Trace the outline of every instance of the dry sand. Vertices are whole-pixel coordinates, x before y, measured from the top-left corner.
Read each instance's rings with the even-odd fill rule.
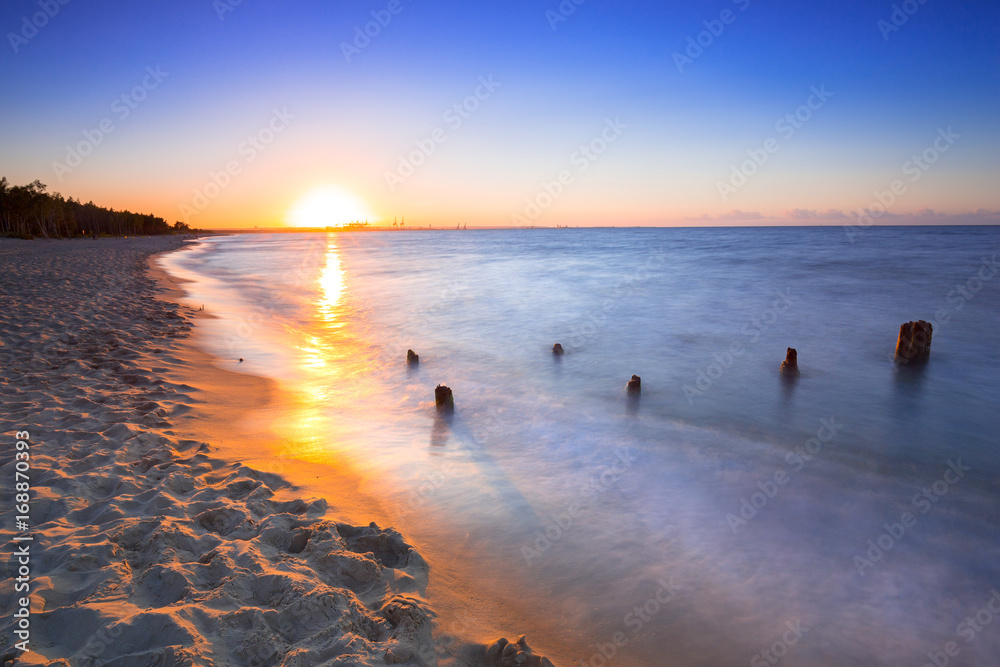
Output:
[[[57,241],[0,240],[0,364],[0,417],[3,535],[6,561],[15,572],[15,536],[31,536],[29,652],[18,650],[25,622],[13,615],[23,594],[9,578],[0,587],[3,664],[140,665],[528,665],[548,664],[522,643],[434,643],[434,615],[424,598],[430,570],[422,557],[394,529],[346,524],[374,502],[352,492],[349,479],[338,479],[338,499],[303,499],[283,476],[268,471],[267,461],[241,461],[240,449],[261,436],[251,408],[274,401],[267,380],[218,370],[189,346],[194,311],[159,298],[165,290],[146,273],[148,256],[181,246],[178,238]],[[15,527],[15,434],[30,431],[30,527],[26,532]],[[178,434],[177,422],[200,418],[227,439],[223,449]]]

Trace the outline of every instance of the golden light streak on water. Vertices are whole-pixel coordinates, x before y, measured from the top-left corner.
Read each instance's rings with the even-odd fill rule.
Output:
[[[318,305],[318,310],[322,318],[330,325],[340,329],[342,325],[337,311],[345,290],[345,277],[334,236],[330,236],[327,243],[326,262],[319,279],[319,285],[321,289],[321,299]]]
[[[377,391],[369,377],[373,362],[372,350],[366,341],[356,335],[358,323],[351,320],[359,314],[347,304],[348,276],[343,267],[336,235],[331,234],[326,237],[325,259],[315,279],[314,322],[308,330],[297,332],[301,339],[298,364],[301,379],[291,387],[296,398],[297,407],[291,432],[295,443],[295,458],[327,463],[339,460],[357,444],[364,442],[366,402]],[[345,419],[346,414],[359,415],[358,419]],[[342,415],[336,419],[330,417],[335,414]]]
[[[316,322],[314,331],[300,332],[304,342],[297,347],[301,353],[300,366],[305,373],[306,380],[304,384],[308,394],[318,400],[323,400],[330,395],[330,385],[336,378],[345,376],[346,365],[354,358],[350,337],[346,333],[343,303],[346,278],[341,262],[335,237],[331,235],[327,239],[323,265],[316,280],[317,299],[316,304]]]

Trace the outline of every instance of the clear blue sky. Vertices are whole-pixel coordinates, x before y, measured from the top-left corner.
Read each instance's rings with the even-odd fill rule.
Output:
[[[358,213],[385,221],[402,214],[415,224],[508,224],[519,219],[536,224],[674,224],[827,222],[853,217],[899,180],[901,187],[883,221],[995,222],[1000,200],[1000,2],[850,2],[766,3],[750,0],[676,3],[587,1],[436,3],[427,0],[273,3],[250,0],[159,3],[8,0],[0,11],[0,68],[3,78],[0,172],[17,184],[40,178],[55,190],[107,205],[143,210],[202,226],[281,225],[304,197],[323,191],[304,219],[320,216],[323,201],[339,215]],[[386,22],[368,44],[354,36],[374,19],[373,10]],[[145,81],[144,99],[121,101]],[[67,150],[83,143],[87,154],[75,162]],[[926,150],[934,164],[906,164]],[[114,131],[94,134],[106,118]],[[813,88],[832,94],[811,98]],[[147,68],[167,74],[151,79]]]

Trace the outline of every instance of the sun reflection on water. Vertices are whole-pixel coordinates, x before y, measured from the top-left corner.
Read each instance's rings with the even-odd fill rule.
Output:
[[[337,311],[338,307],[343,296],[345,278],[336,244],[332,238],[328,240],[325,266],[320,274],[319,282],[321,299],[318,305],[319,314],[327,324],[340,328],[341,324]]]
[[[347,307],[348,277],[344,269],[336,236],[331,234],[326,239],[325,255],[314,284],[315,290],[313,324],[300,333],[299,356],[300,381],[293,387],[297,409],[290,432],[294,433],[296,458],[330,463],[338,458],[337,451],[351,436],[354,429],[341,418],[333,420],[330,415],[358,411],[366,396],[371,393],[364,383],[365,372],[369,365],[371,353],[368,346],[353,332],[356,328],[351,320],[352,310]]]

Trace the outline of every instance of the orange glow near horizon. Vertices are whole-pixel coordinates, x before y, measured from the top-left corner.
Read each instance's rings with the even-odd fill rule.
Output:
[[[314,189],[300,198],[286,216],[286,224],[292,227],[322,228],[331,227],[341,227],[356,221],[364,221],[375,222],[374,215],[366,203],[354,194],[343,189],[330,186],[325,186]]]

